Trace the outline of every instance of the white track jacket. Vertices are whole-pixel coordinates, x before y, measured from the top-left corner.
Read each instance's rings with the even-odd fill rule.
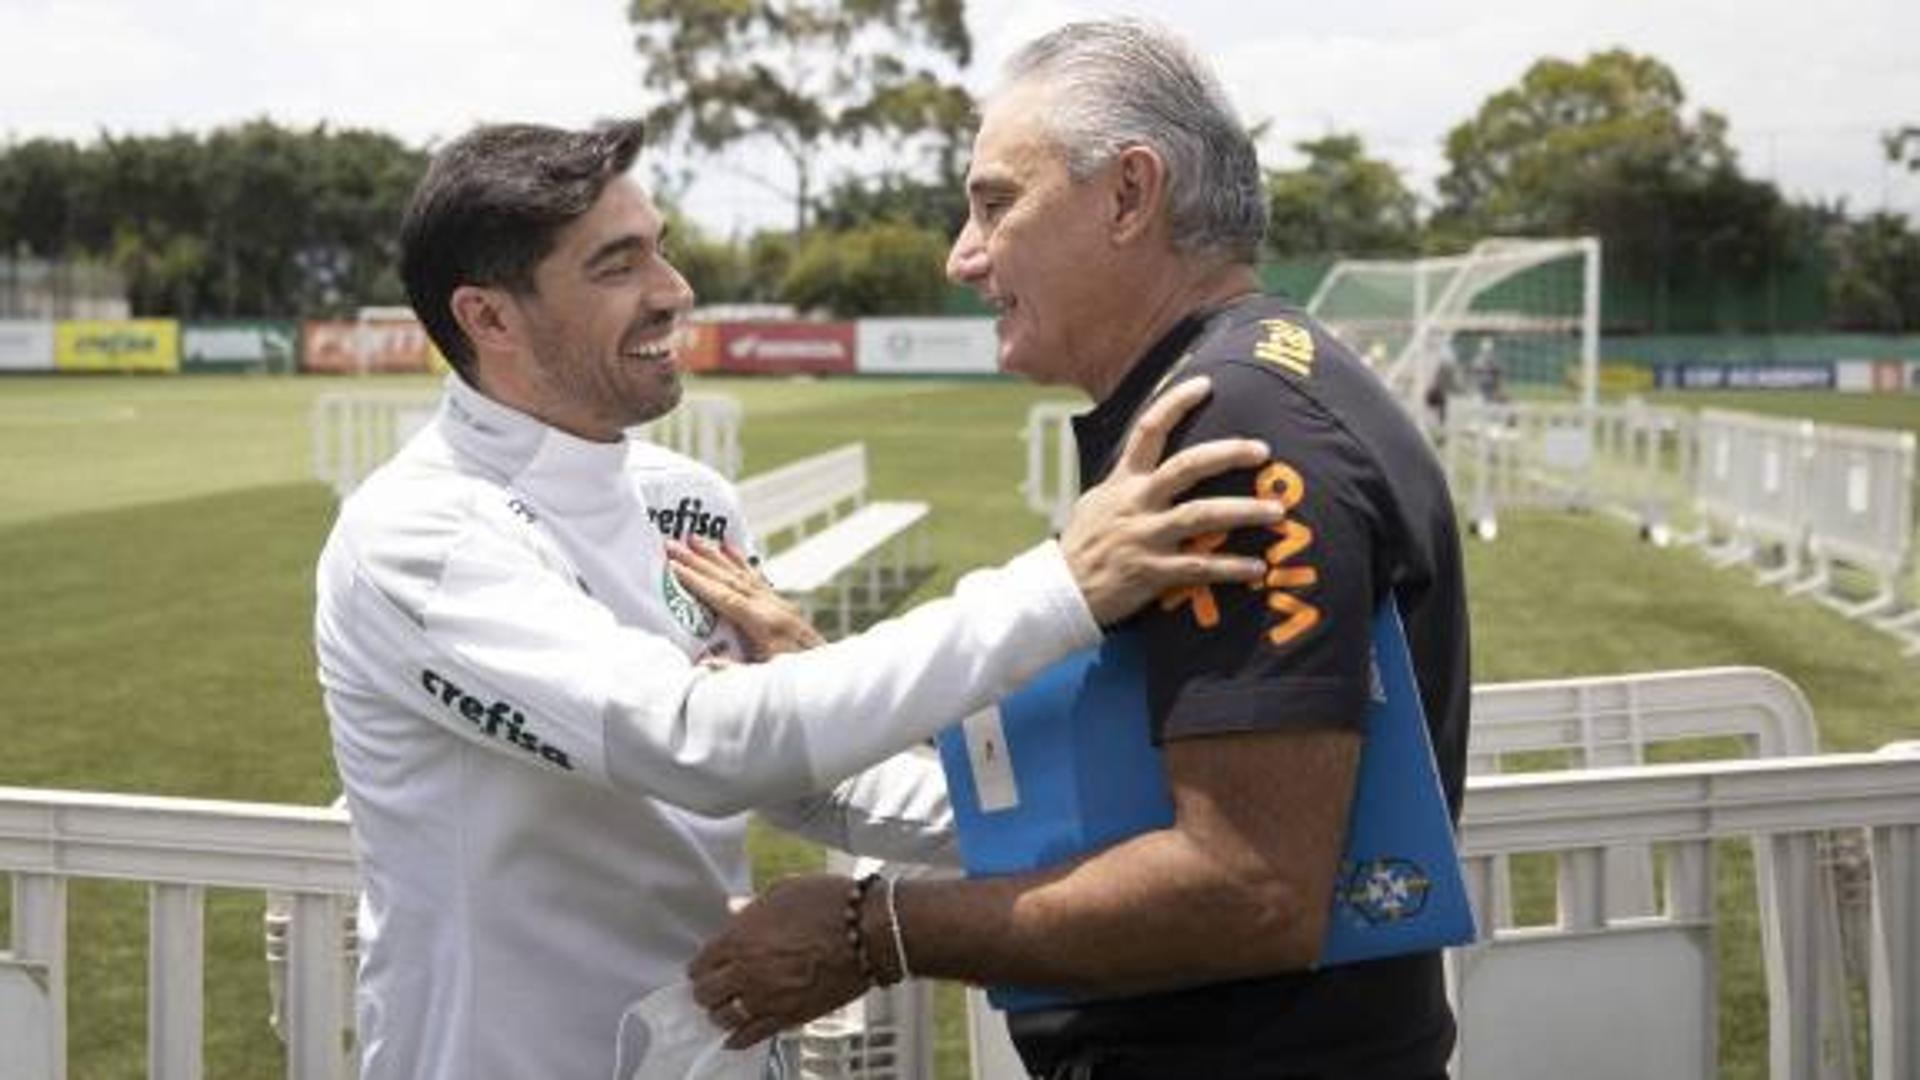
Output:
[[[911,756],[838,784],[990,702],[1099,635],[1056,545],[1044,544],[998,569],[970,574],[953,594],[847,640],[761,664],[718,667],[697,662],[735,648],[732,634],[670,576],[662,533],[746,541],[732,488],[710,469],[656,446],[583,442],[486,398],[453,376],[436,419],[345,501],[317,569],[316,651],[338,769],[347,795],[363,881],[357,1018],[364,1080],[606,1080],[622,1010],[651,990],[678,979],[700,945],[724,926],[728,897],[749,890],[740,812],[758,806],[777,822],[861,853],[925,862],[951,856],[948,812],[936,767]]]

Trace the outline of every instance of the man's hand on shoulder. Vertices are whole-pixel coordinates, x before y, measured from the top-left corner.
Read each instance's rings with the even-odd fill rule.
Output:
[[[1285,512],[1269,502],[1251,497],[1202,498],[1176,504],[1174,499],[1195,484],[1225,472],[1256,467],[1269,457],[1269,447],[1254,439],[1222,439],[1186,449],[1161,462],[1172,428],[1211,392],[1205,377],[1184,381],[1150,404],[1135,423],[1110,476],[1081,496],[1061,536],[1062,551],[1094,617],[1102,625],[1112,625],[1165,590],[1200,584],[1258,582],[1266,572],[1264,562],[1242,556],[1185,549],[1183,542],[1198,535],[1276,523]]]

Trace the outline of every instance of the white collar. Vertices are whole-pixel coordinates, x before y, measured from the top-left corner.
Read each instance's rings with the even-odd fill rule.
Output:
[[[457,454],[471,458],[510,487],[554,509],[579,512],[603,508],[629,490],[625,470],[629,446],[624,437],[614,442],[597,442],[577,437],[483,394],[454,373],[446,378],[444,399],[438,422],[440,432]]]

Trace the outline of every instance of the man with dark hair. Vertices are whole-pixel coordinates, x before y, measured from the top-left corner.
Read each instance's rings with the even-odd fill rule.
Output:
[[[1056,1001],[1009,1014],[1009,1026],[1030,1073],[1060,1080],[1426,1080],[1444,1075],[1454,1033],[1437,951],[1319,969],[1372,683],[1370,636],[1374,613],[1391,600],[1403,622],[1449,808],[1458,815],[1467,732],[1468,630],[1459,541],[1444,476],[1427,442],[1367,366],[1303,312],[1262,293],[1254,265],[1266,220],[1255,150],[1216,80],[1182,42],[1151,25],[1115,20],[1067,26],[1021,49],[984,110],[967,179],[970,216],[949,254],[948,276],[975,288],[999,313],[1000,368],[1083,390],[1097,405],[1074,423],[1082,478],[1108,477],[1131,424],[1191,378],[1211,378],[1214,394],[1177,432],[1174,445],[1228,435],[1261,437],[1273,460],[1210,481],[1204,491],[1257,495],[1287,509],[1283,523],[1207,535],[1195,547],[1262,557],[1269,570],[1257,587],[1177,589],[1129,623],[1144,657],[1146,710],[1172,801],[1171,823],[1041,871],[961,881],[903,881],[859,888],[850,915],[859,949],[833,933],[851,884],[827,875],[785,883],[745,910],[693,965],[696,996],[742,1045],[835,1006],[869,983],[911,974],[1006,986],[1060,988]],[[993,764],[1028,791],[1016,753]]]
[[[1117,479],[1084,498],[1063,537],[964,580],[954,593],[855,637],[761,666],[714,664],[738,653],[734,632],[681,589],[666,563],[668,516],[648,511],[697,499],[729,538],[745,535],[733,489],[711,470],[663,449],[625,442],[623,430],[672,409],[681,393],[672,340],[693,295],[665,255],[663,217],[629,172],[641,131],[628,123],[585,133],[522,125],[482,128],[451,144],[433,160],[405,215],[402,262],[409,298],[454,369],[436,419],[344,502],[318,567],[315,629],[319,671],[363,878],[357,1011],[363,1080],[605,1080],[622,1057],[623,1009],[641,1018],[655,1072],[667,1034],[629,1006],[675,983],[700,942],[720,930],[730,897],[748,889],[740,811],[759,806],[770,818],[851,850],[918,860],[948,852],[944,791],[924,761],[901,757],[856,776],[1075,649],[1167,585],[1252,580],[1258,561],[1178,552],[1187,535],[1278,516],[1252,498],[1168,505],[1191,482],[1263,456],[1260,444],[1235,439],[1155,465],[1174,419],[1203,394],[1188,394],[1156,413]]]

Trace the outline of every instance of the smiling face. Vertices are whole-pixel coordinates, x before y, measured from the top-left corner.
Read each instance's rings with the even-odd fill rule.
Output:
[[[681,393],[680,374],[672,354],[678,318],[693,304],[692,290],[662,252],[665,227],[661,214],[636,180],[623,176],[610,181],[592,207],[558,234],[553,250],[535,267],[533,291],[512,294],[509,302],[518,315],[520,346],[509,379],[515,406],[581,438],[607,441],[618,438],[623,428],[664,415],[678,403]]]
[[[1113,167],[1107,164],[1079,182],[1070,177],[1064,153],[1044,125],[1048,91],[1043,85],[1017,85],[994,99],[982,118],[967,179],[969,217],[950,252],[946,268],[949,279],[973,288],[998,311],[999,368],[1044,383],[1070,383],[1092,391],[1106,382],[1106,369],[1133,360],[1124,340],[1125,312],[1134,298],[1129,260],[1122,260],[1113,233],[1116,206]]]

